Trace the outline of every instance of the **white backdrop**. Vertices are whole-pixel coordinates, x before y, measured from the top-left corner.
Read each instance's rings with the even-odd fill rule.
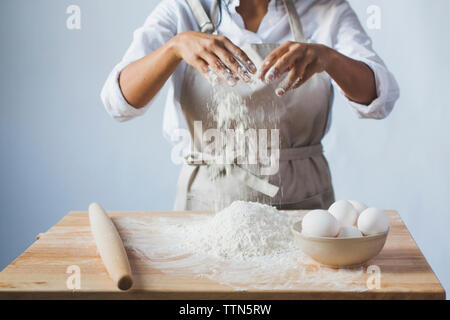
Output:
[[[0,172],[1,179],[0,208],[0,269],[4,267],[31,244],[37,233],[46,231],[70,210],[86,210],[89,202],[98,201],[108,209],[123,210],[145,209],[149,210],[172,209],[178,169],[170,161],[170,145],[162,138],[161,125],[165,89],[145,117],[120,125],[109,118],[101,105],[99,93],[108,73],[129,45],[134,29],[140,25],[158,1],[150,0],[86,0],[62,1],[3,0],[0,5],[1,61],[0,86]],[[450,225],[450,213],[447,202],[450,192],[450,128],[447,124],[450,118],[450,110],[447,95],[449,91],[450,45],[445,30],[450,30],[450,2],[445,0],[426,1],[422,0],[352,0],[352,4],[365,26],[368,6],[377,5],[381,10],[381,30],[367,30],[373,38],[375,47],[397,78],[401,89],[401,97],[391,116],[383,121],[359,120],[340,98],[336,98],[333,114],[333,125],[325,140],[325,150],[331,166],[337,198],[356,198],[374,206],[398,210],[434,270],[446,288],[450,288],[450,242],[447,229]],[[66,28],[66,8],[73,3],[79,5],[82,13],[82,30],[71,31]]]

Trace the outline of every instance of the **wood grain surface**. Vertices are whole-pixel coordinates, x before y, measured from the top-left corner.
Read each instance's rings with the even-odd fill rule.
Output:
[[[351,292],[327,289],[319,287],[303,286],[287,290],[264,290],[250,289],[246,291],[239,291],[206,278],[197,278],[187,274],[166,274],[152,268],[141,258],[132,252],[128,252],[135,282],[132,290],[124,292],[117,289],[108,275],[97,252],[95,243],[90,230],[87,212],[71,212],[47,232],[39,234],[38,239],[21,255],[0,273],[0,299],[445,299],[445,291],[411,236],[398,214],[394,211],[388,211],[391,224],[391,230],[384,248],[381,253],[366,264],[379,266],[382,273],[381,288],[360,292]],[[114,219],[125,216],[138,219],[144,217],[173,217],[182,216],[185,212],[145,212],[107,212]],[[70,265],[80,266],[81,274],[81,289],[67,289],[66,281],[71,274],[65,273]]]

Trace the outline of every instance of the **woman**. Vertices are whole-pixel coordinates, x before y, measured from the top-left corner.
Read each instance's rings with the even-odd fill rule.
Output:
[[[152,100],[169,78],[170,86],[164,117],[164,131],[171,139],[179,128],[188,127],[191,137],[195,136],[194,124],[199,121],[213,127],[208,106],[215,103],[210,93],[215,90],[209,81],[214,74],[222,80],[220,87],[235,93],[233,88],[246,83],[253,83],[256,76],[259,80],[259,85],[241,94],[248,110],[256,113],[269,108],[277,118],[276,124],[258,123],[257,128],[278,128],[280,137],[279,164],[277,174],[264,177],[252,167],[234,164],[226,167],[225,174],[212,175],[210,169],[215,163],[189,161],[183,165],[179,179],[175,206],[176,210],[212,209],[226,205],[237,199],[265,202],[283,209],[302,209],[327,208],[335,200],[328,164],[322,152],[321,141],[328,128],[333,89],[337,87],[361,118],[382,119],[390,113],[399,94],[396,81],[372,48],[371,42],[348,3],[340,0],[167,0],[160,3],[141,28],[135,32],[133,41],[123,60],[113,69],[102,91],[102,100],[109,114],[121,122],[142,115],[147,110]],[[205,151],[194,140],[194,149],[201,154]]]

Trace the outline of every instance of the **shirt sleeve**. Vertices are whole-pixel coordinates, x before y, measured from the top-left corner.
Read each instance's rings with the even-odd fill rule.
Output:
[[[363,105],[355,102],[347,98],[343,92],[333,80],[333,84],[347,100],[349,104],[355,111],[360,118],[365,118],[382,119],[388,116],[393,109],[395,103],[399,97],[399,88],[397,82],[380,57],[375,52],[372,47],[372,42],[370,38],[364,30],[356,14],[346,1],[342,1],[340,5],[340,14],[336,22],[334,42],[334,49],[343,54],[353,59],[363,62],[370,67],[374,74],[376,83],[377,97],[370,105]]]
[[[126,52],[120,63],[117,64],[109,75],[103,87],[101,94],[101,98],[107,112],[115,119],[121,122],[129,120],[142,115],[147,111],[151,102],[143,108],[136,108],[132,106],[127,102],[122,93],[119,82],[120,72],[131,63],[147,55],[162,46],[174,36],[177,32],[177,13],[176,1],[172,0],[164,0],[157,6],[146,20],[143,26],[138,29],[134,32],[133,40],[129,48]]]

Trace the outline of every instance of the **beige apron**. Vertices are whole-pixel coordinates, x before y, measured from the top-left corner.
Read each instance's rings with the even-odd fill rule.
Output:
[[[194,137],[194,127],[196,122],[201,121],[203,131],[218,126],[207,106],[214,102],[213,96],[215,89],[198,71],[188,65],[186,70],[180,98],[180,102],[192,139],[192,153],[183,164],[179,178],[174,210],[218,210],[237,200],[255,201],[272,205],[282,209],[305,209],[328,208],[334,200],[334,196],[328,164],[323,154],[321,142],[326,130],[332,93],[330,80],[326,73],[316,74],[298,89],[289,92],[282,97],[276,96],[274,92],[280,80],[268,85],[261,84],[250,89],[241,81],[234,89],[223,84],[220,89],[239,93],[251,113],[255,113],[255,119],[262,119],[254,122],[255,129],[278,129],[280,141],[279,168],[277,173],[267,177],[259,176],[260,172],[251,166],[237,165],[229,165],[224,175],[212,175],[214,163],[206,161],[196,161],[192,155],[197,153],[202,154],[201,143],[197,143],[199,137]],[[198,0],[187,0],[202,32],[217,33],[214,25]],[[294,39],[298,42],[306,42],[298,14],[291,0],[283,0]],[[259,65],[269,53],[273,51],[279,44],[248,44],[242,48],[249,56],[259,69]]]

